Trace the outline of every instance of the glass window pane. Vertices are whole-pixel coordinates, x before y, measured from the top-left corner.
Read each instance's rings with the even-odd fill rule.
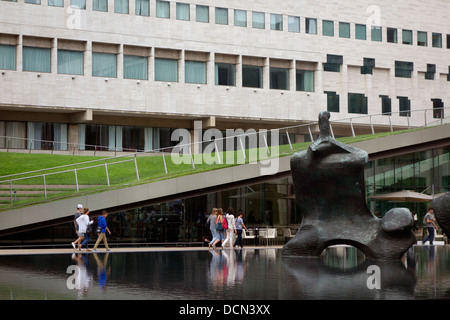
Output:
[[[149,16],[150,11],[149,8],[149,0],[136,0],[135,9],[135,13],[136,15],[145,16]]]
[[[418,31],[417,34],[417,45],[420,46],[427,46],[427,33],[425,32]]]
[[[64,5],[64,0],[48,0],[48,5],[51,6],[63,7]]]
[[[306,18],[306,33],[311,34],[317,34],[317,20],[312,18]]]
[[[296,90],[298,91],[302,91],[313,92],[314,90],[314,71],[310,70],[296,70]]]
[[[93,0],[93,10],[96,11],[107,12],[108,10],[108,0]]]
[[[245,87],[262,88],[263,85],[262,81],[263,76],[263,69],[261,66],[257,66],[243,65],[242,68],[242,86]]]
[[[300,31],[300,17],[294,16],[289,16],[288,19],[288,31],[290,32],[294,32],[299,33]]]
[[[157,0],[156,3],[156,16],[160,18],[170,18],[170,3],[167,1],[161,1]]]
[[[413,62],[407,62],[399,61],[395,61],[395,75],[396,77],[411,78],[411,73],[413,70]]]
[[[412,35],[412,31],[410,30],[402,30],[402,43],[405,44],[412,45],[413,43]]]
[[[237,26],[243,27],[247,27],[247,11],[243,10],[234,10],[234,25]]]
[[[326,91],[323,93],[327,94],[327,111],[332,112],[339,112],[340,110],[339,99],[339,95],[336,94],[336,92],[330,92]]]
[[[86,9],[86,0],[71,0],[70,5],[73,8]]]
[[[124,79],[131,79],[148,80],[148,57],[138,56],[124,55],[123,68],[124,66]]]
[[[196,21],[199,22],[209,23],[209,8],[208,6],[196,5]]]
[[[47,72],[51,72],[51,49],[47,48],[27,47],[23,46],[23,71]]]
[[[373,41],[377,41],[381,42],[382,40],[382,27],[374,26],[372,26],[371,31],[371,40]]]
[[[25,0],[25,3],[35,4],[39,4],[39,5],[41,4],[41,0]]]
[[[215,66],[215,84],[218,85],[224,85],[235,86],[235,66],[234,64],[222,63],[216,63]]]
[[[176,3],[176,19],[179,20],[189,21],[190,19],[190,5],[185,3]]]
[[[397,35],[397,29],[393,28],[387,28],[387,42],[392,43],[396,43],[398,42]]]
[[[289,69],[271,67],[270,70],[270,89],[274,89],[289,90]]]
[[[57,63],[58,73],[65,74],[84,75],[83,52],[79,51],[58,50],[58,57]]]
[[[348,113],[350,113],[367,114],[368,112],[368,107],[367,109],[368,103],[368,99],[362,94],[348,93]]]
[[[366,40],[366,25],[356,24],[355,27],[355,38],[361,40]]]
[[[346,38],[350,38],[350,25],[349,23],[339,22],[339,37]]]
[[[178,82],[178,60],[172,59],[156,58],[155,61],[155,81],[163,81]]]
[[[275,30],[282,31],[283,29],[283,16],[280,14],[271,14],[271,30]]]
[[[334,36],[334,23],[333,21],[323,20],[322,24],[323,34],[325,36]]]
[[[129,12],[129,1],[127,0],[115,0],[114,3],[114,11],[115,13],[119,13],[128,14]]]
[[[255,28],[261,29],[265,29],[265,14],[262,12],[252,12],[252,27]]]
[[[107,53],[103,53],[93,52],[92,55],[92,76],[110,77],[114,78],[117,77],[117,58],[116,54]]]
[[[433,33],[432,36],[432,46],[438,48],[442,48],[442,34],[438,33]]]
[[[220,8],[216,7],[215,10],[215,23],[217,24],[228,25],[228,9],[224,8]]]
[[[206,62],[198,61],[185,61],[185,82],[187,83],[206,84]]]
[[[4,45],[0,44],[0,69],[15,70],[16,70],[16,46],[8,45]]]

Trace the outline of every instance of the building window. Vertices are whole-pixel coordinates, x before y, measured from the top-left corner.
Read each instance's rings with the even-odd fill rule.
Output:
[[[450,81],[450,65],[448,68],[447,81]]]
[[[51,73],[51,48],[29,47],[23,46],[23,71],[46,72]]]
[[[324,63],[324,71],[335,72],[340,72],[340,65],[344,64],[343,63],[343,56],[337,55],[331,55],[327,54],[327,61],[328,62]]]
[[[28,149],[41,150],[67,150],[67,124],[54,123],[38,122],[27,122],[27,138]]]
[[[368,98],[363,95],[365,94],[348,93],[348,113],[367,114],[368,114]]]
[[[25,3],[36,4],[40,5],[41,3],[41,1],[39,0],[25,0]]]
[[[270,67],[270,89],[289,90],[289,69],[283,68]]]
[[[450,49],[450,34],[447,34],[446,39],[447,39],[446,43],[447,45],[447,49]]]
[[[235,9],[234,12],[234,25],[236,26],[243,27],[247,27],[247,11],[243,10],[239,10]]]
[[[436,65],[434,64],[427,64],[427,72],[425,74],[425,79],[428,80],[434,80],[436,69]]]
[[[392,113],[391,99],[386,95],[380,95],[382,106],[382,114],[385,115],[391,115]]]
[[[86,8],[86,0],[72,0],[70,1],[70,5],[72,8],[76,8],[85,10]]]
[[[382,27],[376,26],[372,26],[371,31],[371,40],[374,41],[381,42],[382,40]]]
[[[339,95],[336,94],[336,92],[332,92],[326,91],[324,92],[327,96],[327,111],[330,112],[338,112],[340,111],[339,100]]]
[[[6,45],[0,44],[0,69],[15,70],[16,70],[16,46],[10,45]]]
[[[297,69],[296,72],[296,90],[299,91],[314,92],[314,71],[310,70],[301,70]]]
[[[186,3],[176,3],[176,19],[179,20],[189,21],[190,19],[190,5]]]
[[[361,40],[366,40],[367,36],[366,25],[358,24],[356,24],[355,27],[355,38]]]
[[[395,61],[395,77],[407,78],[411,78],[411,73],[413,70],[413,62],[407,62],[399,61]]]
[[[197,5],[196,6],[196,21],[199,22],[205,23],[209,23],[209,6]]]
[[[62,74],[83,75],[84,73],[83,52],[79,51],[59,50],[58,51],[57,63],[58,73]]]
[[[97,11],[106,12],[108,11],[108,0],[93,0],[93,11]]]
[[[262,88],[263,86],[263,68],[260,66],[243,65],[242,68],[242,87]]]
[[[206,69],[206,62],[200,61],[185,61],[185,83],[206,84],[206,74],[207,76]]]
[[[350,38],[350,25],[349,23],[339,22],[339,37],[344,38]]]
[[[148,80],[148,58],[143,56],[124,55],[123,59],[123,66],[124,70],[123,73],[124,79],[129,79]]]
[[[363,66],[361,68],[361,74],[373,74],[373,69],[375,66],[375,59],[371,58],[364,58],[363,62]]]
[[[48,0],[48,4],[49,6],[64,7],[64,0]]]
[[[442,100],[443,99],[431,99],[431,100],[433,103],[433,118],[442,119],[444,118],[444,104]]]
[[[0,148],[5,149],[9,148],[20,149],[24,149],[26,140],[26,122],[6,121],[0,121],[0,136],[3,136],[3,138],[0,138]],[[9,136],[9,139],[5,138]]]
[[[387,28],[387,42],[392,43],[398,43],[397,30],[398,29],[392,28]]]
[[[149,5],[149,0],[136,0],[135,7],[135,14],[139,16],[149,16],[150,12]]]
[[[311,18],[306,18],[305,21],[305,29],[307,34],[317,34],[317,19]]]
[[[397,97],[399,100],[399,111],[400,111],[399,115],[402,116],[410,117],[410,112],[411,108],[410,101],[408,98],[409,97],[403,97],[399,96]]]
[[[271,21],[270,19],[271,26],[271,30],[275,30],[282,31],[283,29],[283,16],[280,14],[272,14],[270,15]]]
[[[128,14],[129,12],[129,0],[115,0],[114,3],[114,11],[115,13]]]
[[[288,16],[288,31],[291,32],[299,33],[300,31],[300,17],[296,16]]]
[[[215,10],[215,23],[218,24],[224,25],[228,25],[228,10],[229,9],[216,7]]]
[[[411,30],[402,30],[402,44],[411,45],[413,44],[413,34]]]
[[[334,22],[332,21],[327,20],[323,20],[322,23],[322,32],[324,36],[334,36]]]
[[[157,81],[178,82],[178,60],[172,59],[159,58],[155,58],[155,81]]]
[[[252,27],[254,28],[261,29],[265,29],[265,14],[262,12],[257,12],[253,11],[252,14]]]
[[[235,86],[235,81],[236,69],[234,64],[224,63],[215,63],[215,85],[222,85]]]
[[[432,46],[436,48],[442,48],[442,34],[438,33],[432,33]]]
[[[102,77],[111,77],[113,78],[117,77],[117,55],[112,53],[106,53],[92,52],[92,75]]]
[[[427,32],[417,31],[417,45],[420,46],[427,46]]]
[[[159,18],[164,18],[169,19],[170,17],[170,2],[157,0],[156,3],[156,16]]]

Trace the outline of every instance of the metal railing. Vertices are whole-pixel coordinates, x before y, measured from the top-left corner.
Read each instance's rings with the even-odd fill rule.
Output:
[[[72,173],[74,178],[76,191],[80,192],[80,187],[78,175],[81,171],[104,167],[105,173],[106,181],[106,186],[111,187],[111,182],[109,170],[111,166],[128,162],[132,162],[134,166],[136,181],[140,181],[140,175],[137,160],[137,156],[148,155],[161,155],[165,175],[169,174],[166,158],[166,154],[173,150],[174,146],[147,151],[141,150],[127,154],[88,161],[78,163],[14,174],[6,175],[0,177],[0,185],[9,185],[9,191],[10,205],[14,206],[15,195],[13,186],[18,183],[25,180],[41,178],[43,182],[43,192],[44,198],[47,198],[48,192],[47,178],[54,175]],[[393,124],[392,119],[394,112],[390,113],[370,115],[363,115],[354,117],[335,120],[330,123],[331,133],[334,139],[333,126],[339,124],[349,125],[353,137],[356,137],[355,124],[370,126],[370,130],[372,134],[376,134],[373,118],[378,117],[383,117],[390,132],[393,132],[396,127],[402,129],[414,127],[426,127],[432,125],[441,125],[449,122],[448,119],[443,117],[445,108],[432,108],[430,109],[414,110],[408,111],[408,116],[396,118],[396,125]],[[225,137],[218,139],[211,139],[191,142],[181,145],[177,145],[178,148],[187,148],[188,150],[192,168],[195,169],[195,164],[192,152],[192,146],[199,144],[200,149],[203,143],[214,143],[214,149],[217,160],[217,164],[222,164],[219,150],[217,147],[217,141],[233,138],[238,140],[237,148],[232,151],[238,152],[242,152],[242,157],[246,159],[246,150],[242,140],[252,135],[262,135],[263,146],[260,145],[259,148],[265,148],[269,156],[278,156],[270,153],[270,148],[267,137],[268,132],[276,132],[280,134],[285,134],[288,142],[289,149],[293,151],[293,145],[290,138],[289,133],[293,131],[306,128],[311,141],[315,141],[313,133],[317,133],[317,122],[309,123],[285,127],[276,129],[247,132],[229,137]],[[423,124],[418,126],[416,118],[416,124],[412,126],[410,120],[410,114],[414,112],[423,112]],[[429,121],[426,114],[431,112],[433,121]],[[99,148],[108,149],[108,147],[102,146],[96,146],[95,150]],[[11,137],[0,136],[0,139],[5,138],[14,139]],[[401,111],[396,113],[405,115],[405,111]],[[381,121],[377,121],[377,125],[381,126]],[[72,147],[75,148],[79,145],[75,143]],[[399,120],[403,120],[404,124],[401,125]],[[368,118],[370,121],[361,121]],[[441,116],[436,119],[436,115]]]

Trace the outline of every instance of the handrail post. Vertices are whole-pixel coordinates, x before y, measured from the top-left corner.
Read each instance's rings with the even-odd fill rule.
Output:
[[[164,151],[162,151],[162,156],[165,170],[166,175],[168,172],[166,162],[164,154]]]
[[[244,161],[246,160],[246,156],[244,147],[242,141],[241,136],[239,136],[239,141],[241,148],[243,156]],[[234,145],[234,142],[233,143]]]
[[[76,189],[78,193],[79,191],[79,187],[77,173],[77,169],[75,164],[74,175],[75,175]]]
[[[137,159],[137,154],[135,154],[134,157],[134,161],[136,173],[137,181],[141,180],[140,179],[138,169],[137,162],[136,157]]]
[[[292,151],[293,149],[289,135],[289,133],[287,129],[286,130],[286,134],[288,141],[289,146]]]
[[[350,124],[353,138],[354,136],[355,138],[355,133],[352,121],[352,119],[350,119]]]
[[[376,134],[375,133],[372,120],[372,116],[371,114],[369,118],[371,129],[372,134]]]
[[[44,172],[43,176],[44,188],[44,197],[47,198],[46,182],[46,177],[45,179],[46,174]]]
[[[12,179],[10,179],[10,204],[13,205],[12,189]]]
[[[221,164],[221,160],[219,152],[217,145],[216,139],[214,139],[215,150],[217,155],[218,163],[219,164]]]
[[[109,174],[108,171],[107,164],[107,160],[105,160],[105,168],[107,181],[107,185],[110,186]]]
[[[308,126],[309,135],[310,135],[311,142],[314,142],[314,140],[310,126]]]

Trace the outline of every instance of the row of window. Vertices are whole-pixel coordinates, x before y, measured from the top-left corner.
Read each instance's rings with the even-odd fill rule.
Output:
[[[51,48],[23,46],[22,51],[22,71],[51,73]],[[84,75],[84,66],[85,52],[80,51],[57,49],[57,72],[61,74]],[[142,56],[123,54],[123,79],[149,80],[149,60],[147,56]],[[114,53],[92,52],[92,76],[112,78],[117,78],[118,55]],[[167,58],[154,58],[154,81],[160,81],[179,82],[179,60]],[[200,61],[184,59],[184,83],[207,84],[207,61]],[[215,62],[214,84],[217,85],[236,86],[236,63]],[[243,87],[258,88],[263,88],[263,65],[253,65],[242,63],[241,70]],[[290,90],[290,68],[270,66],[269,75],[270,89]],[[314,70],[304,70],[296,68],[295,73],[295,85],[297,91],[314,92]],[[0,44],[0,69],[11,70],[16,70],[17,46]],[[414,67],[413,62],[395,61],[395,77],[410,78]],[[335,72],[340,72],[340,67],[343,63],[343,57],[336,55],[327,55],[327,61],[324,65],[324,71]],[[375,66],[375,58],[364,58],[361,74],[372,74]],[[437,66],[428,63],[425,78],[433,81]],[[450,68],[446,79],[450,81]],[[311,63],[311,69],[313,69],[314,63]]]
[[[352,93],[348,93],[348,113],[364,114],[368,114],[368,98],[364,94]],[[340,112],[340,97],[336,92],[326,91],[324,92],[327,96],[327,110],[330,112]],[[408,97],[398,96],[399,104],[399,116],[410,117],[411,115],[411,102]],[[444,118],[444,102],[440,99],[431,99],[433,107],[433,117],[439,119]],[[392,115],[392,105],[391,98],[386,95],[380,95],[382,113],[385,115]]]
[[[234,9],[234,26],[242,27],[246,27],[250,26],[257,29],[266,29],[265,12],[251,11],[251,18],[249,19],[250,12],[246,10]],[[335,22],[330,20],[322,20],[322,36],[332,36],[337,35],[342,38],[351,38],[351,24],[347,22],[338,22],[338,27],[335,31]],[[386,41],[390,43],[400,43],[408,45],[414,45],[413,30],[402,29],[400,33],[397,28],[388,28],[386,30]],[[195,21],[205,23],[210,23],[210,7],[203,5],[195,5]],[[156,0],[156,17],[161,18],[171,18],[170,1]],[[190,4],[186,3],[176,2],[176,19],[181,20],[190,21]],[[214,10],[216,24],[229,25],[229,8],[215,7]],[[431,32],[431,43],[432,47],[439,48],[443,47],[443,37],[446,37],[446,47],[450,50],[450,34],[444,35],[441,33]],[[135,0],[135,15],[150,16],[150,0]],[[283,20],[283,15],[270,13],[270,30],[284,31]],[[293,16],[289,15],[287,18],[288,22],[287,28],[289,32],[294,32],[299,33],[301,28],[300,16]],[[305,33],[310,34],[318,34],[318,20],[314,18],[304,18]],[[114,0],[114,13],[129,14],[129,0]],[[429,46],[429,33],[425,31],[416,31],[416,44],[419,46]],[[363,24],[355,24],[355,39],[363,40],[367,40],[367,27]],[[383,27],[370,26],[371,41],[383,41]],[[92,10],[108,12],[108,0],[92,0]],[[70,0],[71,7],[86,9],[86,0]],[[47,0],[49,6],[64,7],[64,0]],[[25,0],[25,3],[41,4],[41,0]],[[1,0],[4,1],[17,2],[17,0]],[[399,38],[401,33],[401,41]]]

